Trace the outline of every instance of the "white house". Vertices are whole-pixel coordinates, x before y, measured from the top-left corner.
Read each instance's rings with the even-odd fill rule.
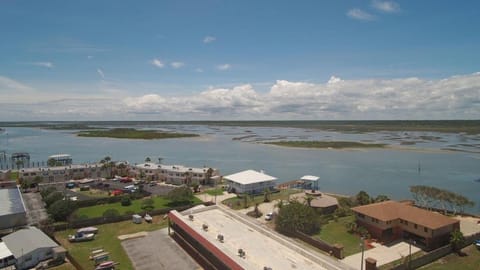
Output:
[[[29,269],[35,266],[42,261],[60,256],[64,258],[66,250],[62,248],[39,229],[35,227],[28,227],[28,228],[19,230],[3,237],[2,240],[5,245],[14,257],[15,257],[17,269]]]
[[[270,190],[274,188],[276,178],[272,176],[266,174],[262,172],[258,172],[254,170],[248,170],[225,176],[223,178],[229,189],[236,193],[247,193],[251,194],[256,193],[262,193],[266,189]]]

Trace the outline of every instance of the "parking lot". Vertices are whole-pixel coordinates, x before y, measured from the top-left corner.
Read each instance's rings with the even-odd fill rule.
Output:
[[[122,241],[122,245],[136,270],[167,270],[202,269],[173,239],[168,236],[168,229],[162,229],[152,232],[148,232],[146,236],[134,239]]]

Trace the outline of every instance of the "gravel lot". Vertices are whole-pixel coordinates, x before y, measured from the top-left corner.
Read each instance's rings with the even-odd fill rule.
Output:
[[[48,217],[46,210],[44,206],[44,202],[42,200],[40,193],[30,192],[28,193],[22,193],[22,196],[25,204],[27,216],[27,220],[28,224],[37,224],[42,220],[47,219]]]

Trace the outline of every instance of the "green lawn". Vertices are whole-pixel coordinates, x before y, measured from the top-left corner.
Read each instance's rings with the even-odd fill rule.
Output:
[[[120,202],[115,203],[98,205],[87,207],[80,208],[74,212],[78,217],[85,216],[89,218],[97,217],[101,217],[106,210],[110,209],[114,209],[118,210],[121,215],[129,211],[132,211],[136,213],[142,212],[144,210],[141,208],[142,204],[142,199],[137,200],[132,200],[132,204],[129,206],[122,206]],[[154,197],[154,209],[167,208],[171,201],[163,197]],[[195,197],[192,199],[193,203],[198,203],[202,201]]]
[[[87,196],[95,198],[101,198],[108,197],[109,195],[107,191],[96,189],[91,188],[90,190],[86,191],[80,191],[79,187],[78,189],[74,189],[74,191],[84,195]]]
[[[337,243],[344,246],[344,255],[345,257],[356,253],[361,252],[360,244],[361,240],[358,235],[349,233],[346,224],[347,224],[355,220],[354,216],[348,216],[337,219],[338,221],[331,220],[328,224],[322,226],[320,231],[315,237],[327,242],[333,245]]]
[[[470,245],[465,248],[461,250],[468,255],[461,258],[458,254],[453,253],[442,258],[432,263],[419,269],[426,270],[448,270],[453,269],[472,270],[476,270],[480,269],[480,250],[473,245]]]
[[[133,269],[133,267],[117,236],[121,235],[134,233],[144,231],[151,231],[166,227],[167,225],[166,221],[159,216],[158,216],[154,218],[152,223],[135,224],[129,221],[107,224],[96,226],[99,228],[99,232],[93,241],[76,243],[70,243],[67,239],[68,235],[76,232],[73,229],[65,231],[56,232],[55,237],[82,266],[85,269],[93,269],[94,267],[93,261],[89,260],[90,251],[95,248],[102,248],[109,253],[109,259],[120,263],[118,269]],[[68,268],[58,268],[61,269],[70,269]]]
[[[217,188],[215,189],[210,189],[205,191],[205,193],[209,194],[209,195],[213,196],[218,195],[216,196],[223,195],[224,190],[221,188]]]
[[[284,190],[279,191],[281,192],[271,193],[269,196],[270,201],[275,200],[279,200],[281,199],[286,201],[288,200],[290,195],[300,192],[301,192],[301,190],[291,189],[288,189]],[[221,202],[226,205],[235,210],[238,210],[244,208],[244,199],[239,197],[232,197]],[[260,195],[254,196],[253,201],[251,196],[247,195],[247,207],[255,205],[256,203],[260,203],[259,204],[264,202],[264,196],[265,195],[261,194]]]

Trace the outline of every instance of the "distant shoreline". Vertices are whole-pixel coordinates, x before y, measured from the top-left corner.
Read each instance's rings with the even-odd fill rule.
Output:
[[[476,134],[480,134],[480,120],[360,120],[350,121],[308,120],[297,120],[293,121],[285,120],[259,121],[239,121],[234,121],[40,121],[18,122],[0,122],[0,126],[5,127],[32,127],[62,129],[76,129],[87,126],[93,128],[101,126],[129,126],[168,125],[196,125],[219,126],[258,127],[283,127],[313,129],[350,133],[364,133],[385,131],[408,132],[428,132],[451,133],[464,133],[472,135]]]
[[[373,143],[364,143],[352,141],[280,141],[276,142],[263,142],[263,144],[267,144],[287,147],[300,148],[336,149],[334,150],[342,149],[346,149],[369,148],[384,148],[387,144]]]

